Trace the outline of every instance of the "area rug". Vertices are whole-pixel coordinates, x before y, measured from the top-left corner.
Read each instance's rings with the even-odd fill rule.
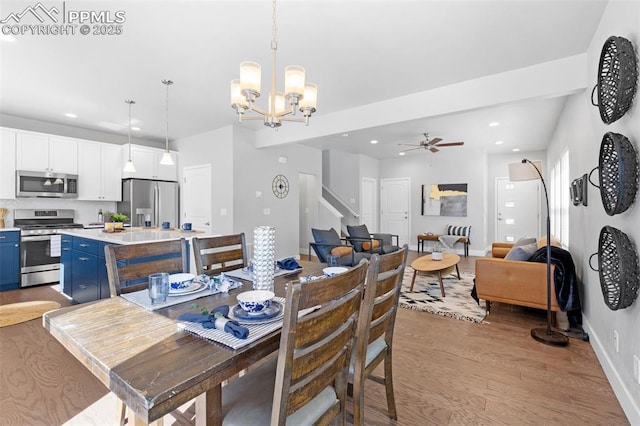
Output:
[[[399,302],[400,307],[429,312],[438,315],[479,323],[483,322],[485,315],[485,306],[479,306],[470,295],[473,285],[474,274],[464,273],[460,274],[461,278],[459,281],[455,272],[443,278],[446,297],[442,298],[437,275],[425,275],[417,274],[415,282],[413,292],[409,292],[414,271],[411,267],[406,266]]]
[[[40,317],[47,312],[61,307],[60,303],[48,301],[29,301],[4,305],[0,306],[0,327],[8,326],[35,319]]]

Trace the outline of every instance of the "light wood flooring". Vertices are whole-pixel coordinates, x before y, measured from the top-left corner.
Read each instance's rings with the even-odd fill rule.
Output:
[[[453,424],[476,425],[625,425],[629,424],[588,342],[572,339],[567,348],[555,348],[538,343],[529,336],[530,328],[545,325],[544,312],[495,303],[486,324],[476,324],[407,309],[398,309],[394,342],[394,385],[399,420],[393,422],[386,417],[386,402],[383,386],[371,381],[366,384],[365,417],[368,425],[442,425]],[[0,329],[0,425],[115,425],[115,397],[49,335],[38,319]],[[0,304],[32,300],[53,300],[68,306],[69,301],[49,285],[0,293]],[[194,404],[186,404],[181,411],[165,417],[164,425],[193,425]],[[474,257],[463,258],[460,264],[461,272],[474,272]],[[419,255],[410,252],[409,262]]]

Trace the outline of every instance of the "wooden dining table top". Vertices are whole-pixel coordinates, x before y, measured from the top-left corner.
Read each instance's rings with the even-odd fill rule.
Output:
[[[257,362],[278,349],[280,340],[280,329],[246,346],[236,350],[178,328],[175,318],[185,312],[197,312],[192,306],[193,302],[210,309],[222,305],[235,306],[237,294],[251,289],[251,283],[246,283],[239,288],[226,293],[215,294],[154,311],[150,311],[121,297],[115,297],[47,312],[43,317],[43,325],[57,340],[133,411],[140,420],[149,423],[161,417],[200,395],[198,402],[207,406],[197,408],[196,424],[218,424],[221,418],[219,411],[221,382]],[[275,292],[277,296],[285,297],[286,283],[305,275],[322,275],[323,263],[299,261],[303,271],[275,278]],[[215,397],[203,398],[208,393]]]

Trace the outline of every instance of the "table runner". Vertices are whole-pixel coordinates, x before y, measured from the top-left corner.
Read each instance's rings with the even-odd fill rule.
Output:
[[[238,349],[251,343],[282,327],[283,323],[283,319],[275,321],[261,324],[241,324],[249,329],[249,335],[247,339],[239,339],[230,334],[218,329],[204,329],[201,324],[188,322],[178,322],[178,327],[204,338],[212,340],[225,345],[234,349]],[[273,300],[280,302],[285,310],[285,299],[280,297],[274,297]]]
[[[178,304],[214,294],[221,293],[221,291],[213,288],[207,288],[204,290],[195,292],[179,296],[168,296],[166,302],[161,304],[152,305],[147,288],[136,292],[121,294],[121,297],[134,303],[148,310],[154,311]],[[239,287],[243,284],[239,282],[235,282],[229,286],[229,290],[231,290]]]
[[[225,272],[224,274],[231,277],[245,280],[253,282],[252,275],[250,272],[245,270],[245,268],[237,269]],[[277,268],[274,274],[274,278],[280,276],[288,275],[289,274],[293,274],[302,271],[303,268],[298,268],[294,270],[289,270]]]

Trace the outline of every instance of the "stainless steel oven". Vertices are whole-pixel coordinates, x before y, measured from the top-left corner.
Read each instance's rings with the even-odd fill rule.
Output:
[[[66,228],[82,228],[82,225],[74,223],[74,211],[66,209],[62,210],[36,210],[16,209],[14,213],[14,225],[21,229],[21,287],[25,287],[42,284],[60,282],[60,244],[59,231]]]

